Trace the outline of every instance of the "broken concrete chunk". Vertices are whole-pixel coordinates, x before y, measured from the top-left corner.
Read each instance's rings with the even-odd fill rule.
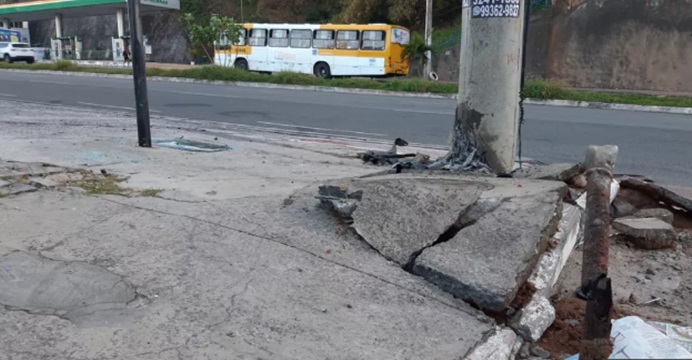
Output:
[[[644,209],[637,212],[633,216],[637,218],[657,218],[669,224],[672,224],[674,220],[674,214],[670,211],[666,209],[658,208],[654,208],[652,209]]]
[[[357,188],[363,191],[363,197],[353,215],[355,229],[366,241],[384,256],[402,266],[407,265],[413,255],[436,242],[440,236],[457,223],[461,214],[479,199],[482,189],[487,185],[479,183],[441,179],[392,179],[362,181]]]
[[[504,360],[508,360],[512,357],[515,344],[517,340],[517,335],[510,329],[497,327],[494,331],[486,336],[479,345],[474,348],[471,352],[464,357],[464,360],[487,360],[491,359]]]
[[[337,198],[344,199],[348,198],[348,188],[349,187],[345,186],[322,185],[324,186],[319,186],[319,194],[322,196]]]
[[[527,280],[552,236],[556,233],[562,209],[561,194],[557,192],[547,192],[532,196],[513,198],[501,204],[497,209],[483,217],[473,225],[463,229],[449,241],[424,250],[416,260],[412,271],[456,296],[479,306],[484,309],[499,312],[507,308],[513,300],[522,284]]]
[[[546,252],[542,255],[531,276],[528,281],[536,290],[536,293],[548,298],[551,296],[553,287],[558,281],[560,274],[578,241],[581,230],[581,226],[583,214],[580,209],[576,206],[568,204],[563,204],[563,210],[557,233],[553,236],[554,248]]]
[[[341,217],[347,219],[351,219],[353,214],[357,207],[357,201],[353,200],[328,200],[324,202],[329,208],[337,213]]]
[[[644,208],[654,207],[658,205],[658,202],[647,195],[637,190],[628,188],[622,188],[613,202],[613,217],[623,217],[632,215],[641,209]]]
[[[580,174],[581,170],[581,164],[561,163],[553,164],[538,166],[533,166],[517,172],[516,176],[523,178],[542,180],[553,180],[566,182]]]
[[[674,245],[676,238],[676,234],[674,228],[669,224],[658,218],[640,218],[636,219],[626,218],[618,219],[613,222],[613,228],[621,233],[627,241],[639,248],[651,250],[658,249],[668,248]]]
[[[555,320],[556,313],[554,308],[548,299],[539,294],[535,294],[527,306],[522,309],[514,316],[510,322],[510,327],[516,331],[526,342],[537,342],[542,336],[548,328],[552,325]]]
[[[677,237],[678,241],[683,242],[692,242],[692,231],[688,231],[690,230],[686,231],[682,231],[678,232]]]
[[[10,185],[11,185],[11,183],[3,180],[0,180],[0,188],[6,187]]]
[[[39,190],[34,187],[29,185],[23,184],[12,184],[10,185],[5,187],[1,187],[0,190],[0,195],[4,196],[21,194],[22,193],[33,192]]]

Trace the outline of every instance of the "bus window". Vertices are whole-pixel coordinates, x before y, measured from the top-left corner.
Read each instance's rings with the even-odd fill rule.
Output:
[[[397,28],[393,28],[392,31],[392,43],[398,44],[401,45],[408,45],[410,40],[410,35],[409,31],[403,29]]]
[[[247,30],[245,29],[240,29],[240,36],[238,37],[238,41],[236,45],[241,46],[245,46],[245,38],[247,35]]]
[[[360,45],[359,36],[359,31],[354,31],[349,30],[347,31],[337,31],[337,38],[336,45],[337,49],[342,49],[355,50],[359,49]]]
[[[289,43],[288,30],[280,29],[282,30],[276,29],[270,31],[269,46],[272,47],[288,47]]]
[[[267,30],[263,29],[251,29],[250,32],[249,42],[250,46],[254,46],[263,47],[267,45]]]
[[[362,38],[363,39],[361,48],[364,50],[384,50],[385,46],[386,32],[384,31],[363,31]]]
[[[311,46],[312,30],[291,30],[290,41],[290,47],[295,48],[310,48]]]
[[[333,49],[335,45],[334,32],[333,30],[316,30],[314,34],[313,47],[320,49]]]
[[[227,37],[226,34],[221,34],[217,42],[216,50],[226,50],[230,49],[230,42],[229,42]]]

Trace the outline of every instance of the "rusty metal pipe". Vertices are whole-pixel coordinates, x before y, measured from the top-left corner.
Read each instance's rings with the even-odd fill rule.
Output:
[[[608,269],[611,219],[610,210],[610,191],[613,178],[613,170],[618,150],[617,146],[589,146],[584,165],[588,182],[587,187],[586,215],[582,269],[582,291],[587,296],[587,301],[580,355],[580,360],[605,360],[610,356],[613,346],[610,340],[612,307],[613,303],[611,281],[608,277]]]

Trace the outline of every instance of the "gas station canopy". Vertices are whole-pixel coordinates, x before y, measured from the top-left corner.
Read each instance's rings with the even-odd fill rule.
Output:
[[[0,20],[15,21],[32,21],[53,19],[56,14],[60,14],[65,18],[106,15],[114,15],[118,9],[127,9],[127,0],[42,0],[29,2],[0,5]],[[179,10],[180,6],[180,0],[140,0],[140,13],[154,12],[164,10]]]

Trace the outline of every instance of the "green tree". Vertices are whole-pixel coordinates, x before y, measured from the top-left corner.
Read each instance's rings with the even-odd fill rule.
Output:
[[[201,48],[209,60],[213,62],[214,56],[214,43],[223,37],[228,38],[232,45],[237,45],[242,33],[242,29],[241,25],[236,23],[234,19],[229,17],[213,15],[209,17],[208,21],[204,21],[205,16],[202,16],[191,13],[185,13],[184,18],[189,38],[194,48]]]
[[[413,32],[410,39],[409,44],[404,47],[403,53],[403,57],[413,66],[417,66],[422,75],[424,67],[428,60],[425,54],[428,50],[429,51],[434,54],[434,49],[430,46],[427,45],[423,36],[417,32]]]

